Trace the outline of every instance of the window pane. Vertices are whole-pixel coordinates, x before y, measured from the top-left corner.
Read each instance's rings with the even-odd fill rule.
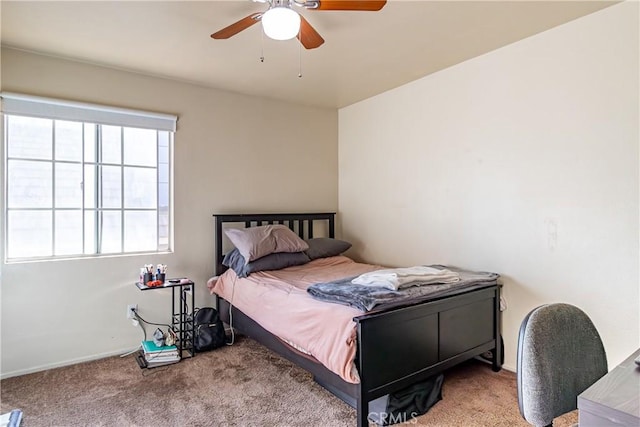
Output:
[[[124,245],[124,250],[128,252],[141,251],[153,251],[157,250],[157,219],[155,211],[125,211],[125,221],[124,234],[125,238]]]
[[[51,211],[8,211],[8,216],[7,241],[8,245],[7,258],[52,256],[52,215]]]
[[[85,211],[84,236],[84,254],[93,254],[97,253],[96,242],[96,223],[97,211]]]
[[[98,166],[94,165],[85,165],[84,170],[83,191],[84,189],[84,207],[88,209],[96,208],[96,175],[98,170]]]
[[[102,184],[102,194],[101,192],[102,207],[109,208],[121,208],[121,167],[115,166],[101,166],[100,169],[101,173],[100,180]]]
[[[158,131],[158,143],[159,147],[168,147],[169,145],[170,136],[170,132],[166,131]]]
[[[8,208],[48,208],[52,207],[52,163],[39,161],[13,160],[8,160]]]
[[[169,181],[169,168],[168,163],[159,163],[158,166],[158,182],[163,183],[168,183]]]
[[[52,159],[52,139],[53,121],[48,119],[14,116],[8,116],[8,127],[7,131],[8,141],[8,156],[35,159],[44,159],[48,160]]]
[[[123,128],[124,148],[124,163],[129,165],[152,166],[156,166],[157,160],[157,131],[148,129],[128,128]]]
[[[105,163],[121,163],[121,127],[103,125],[101,126],[102,134],[102,149],[101,153],[102,157],[101,161]]]
[[[155,209],[157,201],[157,182],[156,169],[145,168],[125,167],[124,170],[124,208],[146,208]]]
[[[85,123],[84,126],[84,162],[96,162],[96,128],[97,128],[95,124]]]
[[[54,255],[74,255],[83,253],[82,218],[82,211],[55,211],[55,246]]]
[[[161,184],[163,183],[159,184],[159,193],[158,208],[168,210],[169,202],[169,184]]]
[[[121,242],[121,215],[120,211],[116,212],[107,211],[100,214],[102,219],[101,224],[101,253],[116,253],[122,251]]]
[[[82,208],[82,164],[56,163],[55,168],[55,207],[60,208]]]
[[[57,120],[55,123],[55,156],[56,160],[82,161],[82,152],[83,134],[82,123],[77,122],[63,121]]]
[[[159,131],[158,134],[158,162],[169,163],[169,133],[165,131]]]
[[[159,221],[158,232],[159,233],[158,240],[158,250],[169,250],[169,216],[168,209],[160,209],[158,221]]]

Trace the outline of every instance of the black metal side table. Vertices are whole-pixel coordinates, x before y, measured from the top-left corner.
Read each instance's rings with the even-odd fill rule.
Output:
[[[136,284],[137,288],[143,291],[158,289],[172,288],[173,297],[172,303],[171,328],[178,338],[176,344],[180,358],[195,356],[194,340],[195,336],[195,323],[194,319],[195,295],[194,282],[185,278],[180,279],[168,279],[163,285],[152,287],[146,285],[138,282]],[[190,308],[187,302],[187,293],[191,294]],[[177,280],[177,282],[171,282],[171,280]]]

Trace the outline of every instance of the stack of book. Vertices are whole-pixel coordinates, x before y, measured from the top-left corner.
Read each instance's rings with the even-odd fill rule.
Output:
[[[158,346],[152,341],[142,341],[142,348],[147,368],[151,368],[179,362],[180,358],[177,347],[175,345],[167,346]]]

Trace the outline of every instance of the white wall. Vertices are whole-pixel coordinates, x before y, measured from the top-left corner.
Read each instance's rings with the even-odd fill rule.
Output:
[[[134,284],[139,266],[146,263],[166,263],[172,276],[186,275],[197,283],[197,306],[214,304],[204,284],[214,271],[213,213],[238,212],[331,211],[337,209],[337,111],[282,103],[146,76],[3,48],[1,60],[2,90],[131,108],[179,114],[178,130],[175,136],[175,253],[161,256],[137,256],[1,265],[1,374],[5,377],[135,349],[143,334],[125,318],[127,303],[138,303],[142,317],[158,322],[169,322],[170,290],[138,291]]]
[[[542,303],[565,302],[580,306],[592,318],[604,341],[612,367],[640,346],[639,315],[639,133],[638,2],[617,5],[339,110],[339,207],[344,238],[355,243],[352,254],[367,261],[397,266],[430,263],[440,263],[501,273],[508,308],[503,317],[507,368],[514,370],[518,327],[528,311]]]

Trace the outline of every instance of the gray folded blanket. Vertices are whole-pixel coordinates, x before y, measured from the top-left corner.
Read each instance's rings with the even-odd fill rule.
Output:
[[[307,292],[316,299],[328,302],[352,306],[365,312],[370,311],[375,307],[380,308],[387,308],[398,305],[406,305],[419,302],[476,287],[491,285],[497,283],[498,274],[487,272],[474,272],[441,265],[431,265],[430,267],[442,269],[444,268],[460,273],[460,281],[452,283],[440,284],[425,284],[418,281],[414,282],[409,286],[398,291],[394,291],[381,287],[358,285],[350,283],[357,276],[340,279],[334,282],[313,284],[307,288]]]

